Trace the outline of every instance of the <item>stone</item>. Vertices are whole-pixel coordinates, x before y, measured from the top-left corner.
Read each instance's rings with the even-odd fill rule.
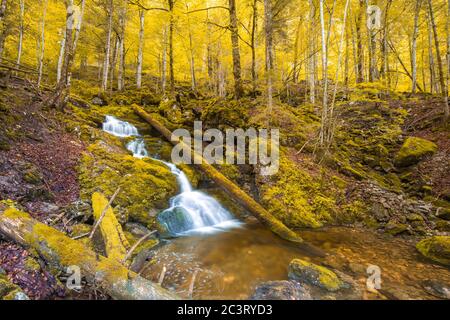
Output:
[[[385,229],[386,233],[387,233],[394,236],[405,232],[408,231],[408,225],[399,223],[397,223],[391,220],[386,224]]]
[[[448,220],[450,221],[450,209],[446,208],[439,207],[436,212],[436,216],[441,219]]]
[[[417,164],[426,157],[434,154],[437,150],[437,145],[430,141],[421,138],[415,137],[408,137],[400,149],[395,158],[395,165],[398,167],[406,167]]]
[[[180,207],[176,207],[164,211],[157,215],[156,219],[157,223],[157,228],[160,233],[161,237],[165,238],[176,237],[176,235],[184,231],[191,229],[193,225],[193,222],[188,213],[184,208]]]
[[[420,241],[416,246],[417,250],[424,256],[436,262],[446,265],[450,266],[450,236],[432,236],[434,237],[427,238]]]
[[[288,269],[289,273],[289,279],[316,286],[331,292],[339,290],[345,287],[345,283],[332,271],[324,267],[316,265],[310,262],[305,261],[300,259],[294,259],[290,264]]]
[[[434,296],[443,299],[450,299],[450,286],[434,280],[427,280],[423,281],[422,286],[425,290],[425,291]]]
[[[150,230],[144,226],[138,223],[134,223],[130,222],[125,224],[125,231],[129,232],[130,233],[134,236],[138,238],[144,237],[145,236],[150,233]]]
[[[258,285],[253,294],[250,298],[252,300],[312,300],[311,295],[308,290],[297,282],[293,281],[272,281]]]

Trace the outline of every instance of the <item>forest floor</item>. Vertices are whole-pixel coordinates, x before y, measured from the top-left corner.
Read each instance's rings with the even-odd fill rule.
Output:
[[[450,192],[450,131],[440,121],[442,104],[439,97],[417,95],[386,101],[376,99],[348,104],[348,108],[341,112],[342,119],[336,137],[337,144],[319,161],[313,146],[304,146],[311,136],[309,129],[317,127],[317,110],[311,107],[306,112],[290,107],[289,113],[277,108],[280,124],[289,132],[306,123],[301,132],[282,133],[283,155],[281,173],[273,180],[263,180],[248,169],[223,168],[223,173],[261,201],[274,214],[292,228],[300,229],[330,225],[357,225],[398,236],[419,238],[434,235],[447,235],[450,230],[448,219]],[[9,83],[7,89],[0,89],[0,201],[17,204],[39,221],[53,226],[69,234],[80,219],[73,212],[86,205],[81,196],[83,187],[80,183],[80,161],[91,143],[83,130],[88,122],[96,131],[106,111],[122,110],[132,103],[133,95],[119,94],[114,98],[116,108],[95,106],[95,111],[88,110],[94,97],[88,93],[75,92],[87,102],[83,107],[72,106],[65,114],[45,106],[47,91],[38,94],[27,81],[16,79]],[[31,299],[50,299],[63,298],[66,293],[60,280],[51,273],[39,259],[34,259],[29,252],[13,243],[0,239],[0,274],[4,271],[10,281],[19,286]],[[238,105],[229,112],[218,106],[216,111],[210,107],[210,102],[184,99],[181,114],[174,114],[173,109],[164,107],[164,103],[146,109],[155,110],[175,125],[187,125],[191,122],[176,121],[187,114],[195,118],[199,113],[210,127],[217,125],[218,119],[238,126],[243,121],[258,123],[257,105],[242,120]],[[437,144],[437,152],[406,168],[395,168],[395,156],[407,136],[421,137]],[[367,150],[379,144],[383,152],[372,156]],[[301,213],[305,206],[315,212],[312,217],[304,218]],[[93,289],[87,297],[105,298],[105,296]],[[292,183],[295,193],[282,189]],[[307,202],[297,202],[299,197],[307,197]],[[438,217],[436,211],[446,214]],[[294,213],[286,216],[290,209]],[[86,119],[80,120],[80,114]],[[313,198],[318,193],[322,196]],[[249,103],[255,105],[257,100]]]

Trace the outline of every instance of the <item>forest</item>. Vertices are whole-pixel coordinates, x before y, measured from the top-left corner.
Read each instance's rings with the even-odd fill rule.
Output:
[[[450,300],[450,0],[0,0],[0,300]]]

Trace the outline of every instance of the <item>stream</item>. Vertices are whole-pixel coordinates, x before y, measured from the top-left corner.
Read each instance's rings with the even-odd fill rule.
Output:
[[[320,256],[304,247],[281,239],[252,219],[244,222],[238,221],[216,200],[205,193],[193,190],[186,175],[173,164],[156,159],[164,163],[177,178],[181,193],[170,201],[169,211],[180,210],[185,217],[185,223],[171,226],[168,220],[168,226],[177,236],[155,249],[151,260],[141,272],[143,276],[157,282],[163,269],[166,269],[162,285],[186,297],[194,274],[195,282],[193,293],[193,299],[247,299],[254,291],[255,287],[264,282],[279,280],[287,280],[287,268],[292,259],[299,258],[332,268],[349,275],[363,290],[368,276],[367,269],[371,264],[377,266],[381,269],[382,294],[389,299],[438,299],[436,292],[429,287],[443,286],[450,287],[450,269],[433,263],[424,258],[414,249],[415,241],[351,227],[331,227],[318,230],[306,230],[300,231],[305,241],[326,252],[326,256]],[[145,143],[135,127],[108,115],[103,126],[104,131],[119,137],[136,137],[126,147],[137,158],[151,157],[146,149]],[[358,298],[367,299],[380,299],[377,295],[364,290]],[[325,292],[311,292],[313,299],[325,299],[329,298]],[[343,299],[354,298],[354,293],[347,292],[337,298]]]

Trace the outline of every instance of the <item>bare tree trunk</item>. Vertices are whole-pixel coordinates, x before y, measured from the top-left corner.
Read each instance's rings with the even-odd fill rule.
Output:
[[[0,5],[0,61],[2,60],[3,54],[5,41],[8,33],[8,29],[5,23],[5,19],[7,11],[7,7],[8,1],[6,0],[1,0]]]
[[[112,93],[114,89],[115,74],[116,70],[119,53],[120,41],[118,36],[116,35],[113,42],[113,40],[111,40],[114,45],[112,52],[110,56],[109,65],[110,74],[109,75],[109,80],[110,84],[109,85],[110,89],[110,93]]]
[[[61,80],[62,69],[64,61],[64,52],[65,48],[66,36],[65,30],[64,29],[63,36],[63,37],[60,42],[60,51],[58,60],[57,71],[57,82],[58,84]]]
[[[387,0],[386,7],[384,13],[383,39],[382,40],[382,73],[379,75],[384,78],[386,86],[388,90],[387,94],[389,94],[391,83],[390,72],[389,47],[388,43],[389,39],[390,28],[389,19],[389,12],[392,4],[392,0]]]
[[[252,6],[253,13],[252,14],[252,19],[251,40],[252,62],[251,66],[252,82],[252,89],[254,97],[256,97],[257,85],[257,81],[256,60],[256,37],[258,22],[258,10],[257,8],[258,0],[254,0]]]
[[[49,0],[44,0],[43,7],[43,12],[41,22],[41,32],[40,49],[38,65],[38,79],[37,86],[40,87],[42,79],[43,71],[43,64],[45,49],[45,22],[47,13],[48,1]]]
[[[322,51],[322,55],[323,89],[323,97],[322,116],[320,138],[320,143],[323,147],[326,138],[328,125],[328,58],[327,54],[328,50],[327,45],[327,40],[325,31],[324,8],[324,0],[320,0],[320,19],[321,25]]]
[[[428,16],[427,14],[428,20],[428,58],[429,62],[430,82],[430,92],[432,93],[437,92],[439,91],[437,87],[436,76],[434,60],[433,45],[433,37],[431,23],[429,11],[428,9]]]
[[[364,56],[362,40],[362,32],[361,30],[363,21],[364,11],[364,0],[359,0],[359,7],[358,16],[356,20],[356,27],[357,49],[357,70],[356,83],[360,83],[364,82]]]
[[[239,45],[238,22],[236,4],[236,0],[229,0],[230,24],[231,37],[232,49],[233,71],[234,81],[234,90],[235,98],[238,99],[242,97],[243,93],[241,74],[241,69],[240,52]]]
[[[415,8],[414,27],[412,39],[411,61],[412,69],[412,92],[415,93],[417,88],[417,39],[419,31],[419,19],[422,0],[416,0]]]
[[[85,0],[82,0],[80,6],[80,14],[79,19],[77,25],[75,29],[75,34],[73,46],[74,54],[76,51],[77,47],[80,36],[82,26],[83,22],[84,15],[85,9]]]
[[[108,22],[106,44],[105,51],[105,55],[103,69],[102,89],[105,93],[106,92],[108,88],[108,81],[109,69],[110,57],[111,45],[111,41],[113,22],[113,0],[109,0],[109,4],[107,10]]]
[[[174,63],[174,45],[173,41],[174,37],[174,29],[175,25],[174,14],[174,9],[175,1],[173,0],[168,0],[169,6],[170,15],[169,28],[169,64],[170,82],[170,86],[171,94],[174,95],[175,93],[175,84]]]
[[[136,81],[136,85],[139,90],[142,86],[142,81],[143,59],[144,40],[145,26],[145,10],[140,10],[139,14],[140,20],[139,42],[138,57],[137,62]]]
[[[298,82],[299,74],[300,70],[299,65],[299,45],[300,31],[303,19],[304,18],[300,17],[299,18],[295,34],[294,49],[294,63],[292,79],[295,84],[299,83]]]
[[[369,81],[371,82],[378,81],[379,79],[379,72],[377,64],[377,41],[376,37],[377,33],[372,28],[368,28],[367,33],[368,31],[369,39],[368,38],[369,42],[368,48],[369,46]],[[366,0],[367,14],[369,11],[369,0]]]
[[[17,65],[20,65],[21,61],[22,53],[23,40],[24,32],[24,20],[25,4],[25,0],[20,0],[20,14],[19,33],[18,51],[17,60]]]
[[[270,0],[264,0],[265,18],[265,26],[266,60],[267,84],[267,95],[268,101],[269,115],[270,117],[272,111],[273,105],[273,82],[274,62],[273,39],[273,26],[272,5]]]
[[[309,0],[309,4],[310,8],[309,15],[310,26],[309,37],[308,36],[309,42],[308,46],[309,48],[308,67],[309,71],[308,80],[309,84],[310,96],[310,102],[315,105],[316,99],[316,75],[317,65],[316,56],[317,58],[316,49],[316,33],[317,35],[316,26],[316,7],[313,0]]]
[[[196,78],[195,69],[195,59],[194,54],[193,39],[191,27],[190,18],[188,14],[187,20],[188,24],[189,44],[190,63],[191,79],[191,86],[193,91],[196,92],[197,88]],[[186,10],[189,11],[189,8],[187,2],[186,5]]]
[[[444,100],[444,118],[446,121],[449,117],[450,112],[449,107],[449,101],[447,92],[447,88],[445,78],[445,74],[444,74],[442,58],[440,54],[440,48],[439,39],[435,22],[433,10],[431,0],[428,0],[430,16],[430,19],[433,31],[434,37],[434,41],[436,49],[436,53],[438,66],[439,76],[439,80],[441,87],[441,92],[443,96]]]
[[[166,91],[167,79],[167,33],[167,26],[164,26],[163,33],[163,50],[162,59],[161,78],[161,86],[163,94],[165,95]]]
[[[123,91],[125,86],[125,78],[124,80],[125,74],[125,38],[127,7],[127,2],[123,2],[120,10],[119,25],[120,29],[119,40],[119,56],[118,87],[118,91]]]

